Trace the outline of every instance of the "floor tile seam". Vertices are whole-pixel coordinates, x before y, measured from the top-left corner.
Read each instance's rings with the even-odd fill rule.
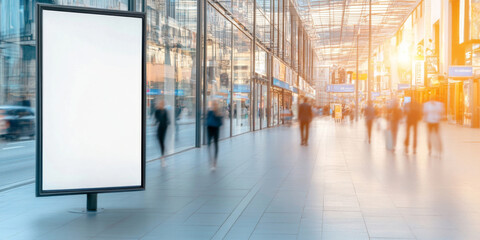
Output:
[[[263,216],[265,212],[265,211],[271,203],[277,194],[278,194],[279,189],[278,187],[274,194],[271,194],[271,198],[268,204],[266,204],[266,206],[259,219],[258,219],[252,232],[250,233],[249,238],[251,238],[251,236],[255,230],[258,224]],[[255,193],[253,197],[250,199],[249,203],[256,197],[258,193],[262,188],[262,186],[266,184],[263,180],[264,179],[265,179],[267,175],[268,177],[269,171],[267,171],[263,174],[262,178],[256,183],[261,185]],[[235,221],[224,236],[223,238],[225,238],[228,234],[229,233],[231,228],[236,222],[240,216],[241,216],[248,206],[248,203],[239,215],[235,220]],[[279,187],[282,184],[278,184]]]
[[[346,167],[349,173],[349,175],[353,188],[357,202],[359,205],[360,211],[364,225],[365,228],[368,236],[370,240],[372,237],[367,226],[364,214],[361,210],[360,203],[358,196],[356,187],[354,181],[353,176],[352,178],[351,170],[345,155],[345,149],[343,146],[342,149],[343,159]]]
[[[199,204],[197,208],[193,211],[192,212],[188,217],[186,217],[184,222],[186,221],[196,213],[197,213],[200,208],[204,206],[203,205],[207,202],[210,197],[199,196],[199,197],[201,200],[202,204]],[[198,199],[192,199],[192,201],[191,201],[186,205],[184,206],[186,207],[191,204],[195,202]],[[179,212],[183,210],[182,208],[180,211],[179,209]],[[173,218],[175,215],[172,216],[172,217]]]
[[[78,214],[79,216],[73,219],[58,227],[38,236],[39,237],[35,239],[43,239],[44,236],[51,233],[64,227],[68,224],[73,222],[74,221],[79,219],[83,216],[87,216],[90,214],[86,213],[70,213],[73,214]],[[105,230],[112,227],[116,224],[123,221],[127,218],[133,214],[134,213],[129,213],[128,216],[125,217],[121,219],[106,226]],[[97,237],[98,233],[93,236],[86,236],[89,238]],[[100,212],[101,213],[94,213],[95,216],[97,216],[97,214],[104,214]]]
[[[266,172],[264,175],[249,192],[240,202],[237,206],[230,214],[227,218],[218,229],[215,233],[213,237],[210,239],[223,239],[227,236],[231,229],[248,206],[257,194],[261,188],[263,184],[262,180],[263,180],[266,174]],[[241,207],[241,209],[238,208]],[[227,224],[229,225],[224,225]]]
[[[265,214],[265,212],[272,203],[280,191],[280,188],[288,178],[292,172],[294,168],[293,166],[283,178],[283,181],[277,185],[277,188],[274,194],[272,194],[272,196],[269,202],[266,206],[267,206],[262,213],[259,219],[258,219],[252,232],[250,233],[249,238],[251,238],[256,229],[257,229],[258,225]],[[267,170],[267,172],[266,175],[268,172]]]
[[[145,237],[152,232],[157,228],[162,225],[169,220],[175,217],[177,215],[175,214],[171,216],[170,216],[166,221],[153,228],[149,231],[148,231],[139,238],[140,239],[144,238]],[[194,213],[198,211],[208,199],[206,197],[200,196],[199,198],[202,203],[197,206],[196,210],[192,211]],[[198,199],[193,199],[186,207],[191,204],[195,201],[199,199],[197,198]],[[187,219],[192,216],[190,214],[189,217]],[[184,209],[180,210],[179,211],[179,212],[183,210]]]
[[[322,208],[322,222],[321,226],[322,226],[320,237],[322,240],[323,236],[323,232],[325,221],[324,222],[325,214],[324,208],[325,198],[325,194],[323,194],[322,199],[323,199]],[[320,161],[322,160],[320,157],[320,150],[324,149],[322,147],[318,147],[315,160],[315,166],[313,167],[314,171],[316,170],[318,166]],[[325,131],[323,131],[323,136],[320,138],[319,143],[321,145],[323,138],[324,136],[325,138]],[[325,188],[325,184],[326,184],[323,180],[322,185],[324,190]],[[315,175],[315,172],[314,172],[311,177],[312,181]],[[302,216],[305,209],[305,206],[304,206],[302,214]],[[307,193],[307,198],[310,193],[310,190],[308,195]],[[325,128],[322,128],[322,130],[325,130]],[[301,222],[300,221],[299,228],[301,224]],[[298,236],[297,234],[297,238],[298,240]],[[310,184],[312,182],[311,180]],[[317,132],[318,134],[318,129]]]
[[[101,236],[102,234],[110,229],[112,229],[116,225],[121,223],[127,221],[127,219],[136,214],[133,212],[126,217],[122,219],[122,220],[111,225],[110,225],[102,231],[98,233],[94,236],[90,238],[103,237],[111,238],[113,239],[114,237],[110,235],[111,236]],[[157,227],[158,225],[153,227],[148,231],[151,231]],[[139,237],[140,238],[134,237],[135,238],[140,239],[146,235],[144,234]]]
[[[227,173],[223,174],[225,175],[210,185],[208,186],[211,187],[219,183],[223,180],[228,177],[233,173],[237,171],[239,171],[238,176],[239,175],[241,175],[245,170],[248,166],[248,162],[249,163],[253,162],[251,160],[247,160],[239,163],[235,166]],[[243,168],[241,169],[239,170],[239,168]]]
[[[310,196],[312,183],[314,178],[315,172],[316,167],[317,169],[319,158],[321,148],[317,146],[317,150],[314,159],[314,166],[312,167],[313,171],[313,172],[310,177],[310,180],[308,190],[309,188],[306,198],[307,200],[309,196]],[[304,213],[305,213],[306,204],[303,205],[303,206],[299,224],[297,230],[297,240],[298,238],[298,234],[300,231],[302,221]],[[324,200],[325,196],[323,196],[322,207],[322,230],[321,230],[323,233],[323,223],[324,225],[323,217],[324,213],[323,209],[324,205]],[[319,141],[318,145],[322,144],[321,143],[321,141]]]
[[[405,216],[402,215],[401,217],[403,221],[407,226],[410,232],[410,234],[415,238],[413,239],[418,239],[418,238],[414,231],[413,232],[413,227],[406,220]]]

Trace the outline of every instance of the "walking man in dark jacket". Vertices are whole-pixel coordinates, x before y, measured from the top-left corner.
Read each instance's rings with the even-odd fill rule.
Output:
[[[219,103],[215,100],[211,102],[211,108],[207,113],[206,123],[207,129],[207,139],[208,151],[210,155],[210,149],[211,141],[213,138],[214,148],[214,154],[212,159],[211,157],[211,170],[214,171],[216,170],[218,151],[218,143],[220,131],[220,127],[222,126],[223,122],[223,117],[220,111],[218,104]]]
[[[162,100],[156,105],[155,116],[157,127],[157,137],[160,145],[161,151],[161,163],[162,167],[165,167],[165,156],[164,158],[165,150],[165,138],[167,131],[168,126],[170,122],[167,110],[165,108],[165,102]]]
[[[405,153],[408,153],[409,144],[410,136],[410,128],[413,128],[413,151],[414,155],[416,153],[417,139],[417,126],[422,117],[422,111],[421,106],[415,101],[413,101],[409,103],[408,102],[405,106],[406,122],[406,136],[404,144],[405,144]]]
[[[309,131],[309,127],[310,123],[312,120],[313,116],[312,109],[310,105],[305,99],[302,99],[298,109],[298,118],[300,123],[301,139],[301,145],[307,146],[308,145]]]

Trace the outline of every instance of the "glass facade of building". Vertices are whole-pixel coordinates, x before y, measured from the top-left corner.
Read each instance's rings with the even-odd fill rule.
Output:
[[[36,62],[35,9],[37,3],[41,3],[131,11],[145,11],[147,24],[146,35],[147,111],[147,161],[160,157],[153,116],[156,104],[164,100],[171,123],[166,136],[166,153],[170,154],[204,144],[203,131],[203,116],[211,100],[218,101],[224,114],[224,122],[219,137],[226,138],[251,131],[258,130],[281,123],[279,115],[286,102],[292,103],[292,89],[273,89],[271,60],[275,55],[291,72],[290,76],[301,76],[308,81],[312,81],[309,72],[312,66],[313,51],[307,35],[300,30],[302,25],[293,3],[288,0],[222,0],[218,1],[176,0],[0,0],[0,106],[29,106],[34,114],[36,107]],[[18,143],[23,147],[19,150],[0,154],[0,175],[7,171],[13,174],[8,180],[1,179],[0,186],[34,178],[35,156],[35,139],[22,137],[17,139],[0,139],[0,144]],[[298,86],[297,77],[290,77],[289,84],[293,87]],[[6,163],[16,165],[22,171],[10,167]]]

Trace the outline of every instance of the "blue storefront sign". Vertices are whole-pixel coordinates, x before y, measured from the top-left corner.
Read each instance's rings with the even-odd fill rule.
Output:
[[[338,93],[353,93],[355,90],[355,85],[353,84],[331,84],[327,85],[327,92]]]
[[[147,89],[147,95],[162,95],[166,93],[163,91],[164,90],[159,89]],[[182,89],[175,89],[174,93],[176,97],[177,96],[183,96],[185,95],[185,91]],[[173,93],[168,91],[166,92],[167,95],[171,95]]]
[[[184,90],[182,89],[176,89],[175,91],[175,95],[178,96],[184,96],[185,94],[184,95]]]
[[[469,66],[450,66],[449,69],[448,76],[453,78],[457,77],[462,78],[469,77],[473,77],[473,67]]]
[[[147,95],[159,95],[161,94],[161,90],[159,89],[147,89]]]
[[[410,88],[410,84],[398,84],[398,90],[405,90]]]
[[[275,78],[273,78],[273,85],[275,86],[279,86],[277,87],[283,88],[287,90],[291,90],[290,87],[291,86],[287,83]]]
[[[249,85],[241,84],[234,84],[234,88],[233,90],[234,92],[243,93],[250,93],[250,87]]]

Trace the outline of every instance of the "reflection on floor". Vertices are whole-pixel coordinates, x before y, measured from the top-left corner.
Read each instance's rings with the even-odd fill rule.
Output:
[[[393,153],[385,150],[384,133],[376,126],[371,146],[365,141],[365,128],[362,121],[352,124],[334,124],[328,117],[313,122],[309,147],[300,147],[298,127],[280,127],[242,135],[221,142],[218,169],[214,172],[210,171],[205,148],[188,151],[168,158],[166,168],[161,168],[159,162],[155,161],[147,165],[147,191],[99,195],[99,206],[106,210],[98,215],[86,215],[70,213],[71,209],[84,207],[85,196],[70,196],[43,198],[35,198],[33,184],[0,193],[0,239],[337,239],[480,239],[480,161],[480,131],[448,125],[442,126],[445,151],[442,157],[429,157],[426,150],[425,127],[420,125],[418,153],[406,155],[403,150],[404,129],[400,127],[397,151]]]

